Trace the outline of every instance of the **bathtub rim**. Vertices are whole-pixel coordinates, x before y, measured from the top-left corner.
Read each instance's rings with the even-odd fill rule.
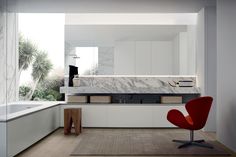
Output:
[[[5,115],[0,116],[0,123],[5,123],[19,118],[25,116],[38,112],[43,110],[57,106],[58,106],[65,103],[64,101],[21,101],[17,102],[14,102],[7,105],[23,105],[21,104],[30,105],[41,105],[39,106],[38,106],[28,109],[13,113]]]

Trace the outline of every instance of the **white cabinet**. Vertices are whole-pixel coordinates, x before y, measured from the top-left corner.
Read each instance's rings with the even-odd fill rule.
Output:
[[[124,42],[116,42],[115,46],[114,57],[114,74],[119,75],[127,75],[125,74],[132,75],[168,75],[173,74],[173,45],[172,41],[126,41]]]
[[[150,114],[152,111],[152,106],[130,106],[126,105],[120,106],[117,105],[113,106],[108,106],[108,127],[151,127],[152,125],[152,115]]]
[[[183,105],[179,106],[170,106],[166,105],[168,106],[162,105],[164,106],[153,106],[152,111],[152,117],[153,121],[152,126],[155,127],[176,127],[173,125],[169,122],[168,123],[167,117],[167,113],[172,109],[177,109],[181,111],[182,113],[186,114],[186,111],[184,106]]]
[[[108,110],[107,106],[91,105],[87,105],[86,107],[82,107],[82,126],[87,127],[107,127],[108,121]]]
[[[83,105],[61,105],[61,127],[65,126],[64,125],[64,109],[73,107],[74,108],[82,108],[82,126],[85,127],[138,127],[142,128],[153,127],[175,127],[167,121],[166,117],[169,110],[174,109],[178,109],[182,112],[186,113],[184,105],[174,105],[174,106],[159,104],[85,104]]]

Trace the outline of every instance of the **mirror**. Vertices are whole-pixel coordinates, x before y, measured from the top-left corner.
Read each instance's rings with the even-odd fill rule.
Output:
[[[65,24],[65,66],[72,65],[78,66],[79,75],[195,75],[195,66],[196,62],[195,55],[195,25],[79,25]]]

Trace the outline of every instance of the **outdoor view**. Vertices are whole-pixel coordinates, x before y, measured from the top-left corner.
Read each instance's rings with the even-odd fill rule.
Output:
[[[59,89],[64,83],[64,14],[19,14],[18,20],[19,22],[19,88],[19,99],[22,101],[27,101],[31,100],[36,101],[59,101],[64,100],[64,96],[60,94]]]
[[[98,73],[98,47],[76,47],[76,56],[78,56],[78,58],[76,60],[76,66],[80,68],[78,68],[78,73],[81,75],[97,75]]]

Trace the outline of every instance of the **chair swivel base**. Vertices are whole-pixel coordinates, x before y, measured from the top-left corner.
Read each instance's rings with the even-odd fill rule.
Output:
[[[206,142],[203,140],[194,140],[190,141],[182,140],[173,140],[173,142],[183,143],[181,144],[183,145],[181,145],[177,148],[182,148],[187,147],[193,145],[197,146],[202,147],[213,149],[213,146],[210,145],[202,142]]]

